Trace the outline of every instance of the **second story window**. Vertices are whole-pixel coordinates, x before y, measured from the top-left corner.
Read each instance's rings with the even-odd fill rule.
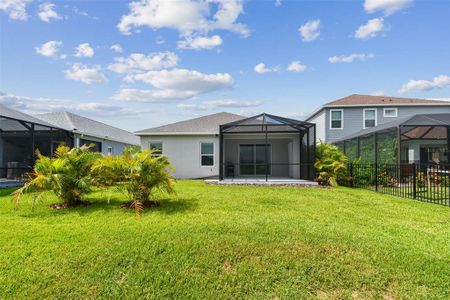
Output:
[[[343,129],[343,110],[330,110],[330,128],[333,129]]]
[[[383,112],[383,116],[386,117],[397,117],[398,113],[398,112],[397,108],[384,108]]]
[[[377,110],[375,109],[365,109],[363,110],[364,118],[364,128],[376,127],[375,126],[377,125]]]
[[[162,155],[163,147],[163,146],[162,142],[150,142],[149,147],[153,152],[152,156],[157,157]]]

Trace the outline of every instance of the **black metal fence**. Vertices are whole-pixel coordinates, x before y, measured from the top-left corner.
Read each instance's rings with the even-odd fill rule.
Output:
[[[359,164],[353,163],[348,165],[346,173],[344,177],[339,179],[339,183],[344,186],[368,189],[387,194],[407,198],[448,206],[450,206],[450,165],[433,165],[411,164]]]

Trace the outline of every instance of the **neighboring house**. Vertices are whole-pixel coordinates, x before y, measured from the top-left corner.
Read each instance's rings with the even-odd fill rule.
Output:
[[[419,114],[450,113],[450,102],[444,101],[421,99],[400,98],[396,97],[360,95],[355,94],[328,103],[324,105],[312,114],[305,121],[316,124],[316,137],[317,141],[332,142],[343,139],[364,129],[375,127],[379,125],[394,121],[399,118],[410,117]]]
[[[262,114],[248,118],[238,115],[223,112],[140,131],[134,133],[141,137],[141,145],[143,149],[155,149],[155,155],[167,155],[171,163],[175,168],[174,177],[179,178],[197,178],[218,177],[222,179],[233,178],[298,179],[313,179],[314,173],[313,167],[314,153],[314,135],[315,125],[310,123],[266,114]]]
[[[129,132],[100,122],[68,112],[56,112],[37,115],[35,117],[41,120],[68,131],[72,133],[73,137],[73,147],[94,144],[93,150],[108,155],[120,155],[126,147],[134,146],[138,146],[140,142],[138,137]]]
[[[401,163],[418,163],[423,165],[446,164],[450,163],[449,151],[450,147],[450,113],[441,113],[437,114],[418,114],[413,116],[397,118],[393,121],[359,131],[340,140],[334,142],[348,157],[350,161],[359,160],[366,163],[380,163],[384,164]]]

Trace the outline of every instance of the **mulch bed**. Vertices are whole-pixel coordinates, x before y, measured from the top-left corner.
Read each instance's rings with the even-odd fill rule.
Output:
[[[151,208],[160,206],[160,203],[155,201],[147,201],[143,203],[143,207],[146,208]],[[121,203],[120,208],[129,209],[134,209],[134,207],[133,202],[128,202],[123,204],[122,205]]]

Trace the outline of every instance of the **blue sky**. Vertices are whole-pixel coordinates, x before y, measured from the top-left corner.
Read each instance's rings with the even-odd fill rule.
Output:
[[[225,111],[250,115],[262,112],[301,118],[322,104],[355,93],[424,98],[450,99],[450,1],[375,0],[357,1],[252,1],[226,0],[196,1],[183,0],[171,1],[152,0],[138,1],[56,1],[0,0],[0,103],[30,113],[67,110],[133,131],[196,116]]]

